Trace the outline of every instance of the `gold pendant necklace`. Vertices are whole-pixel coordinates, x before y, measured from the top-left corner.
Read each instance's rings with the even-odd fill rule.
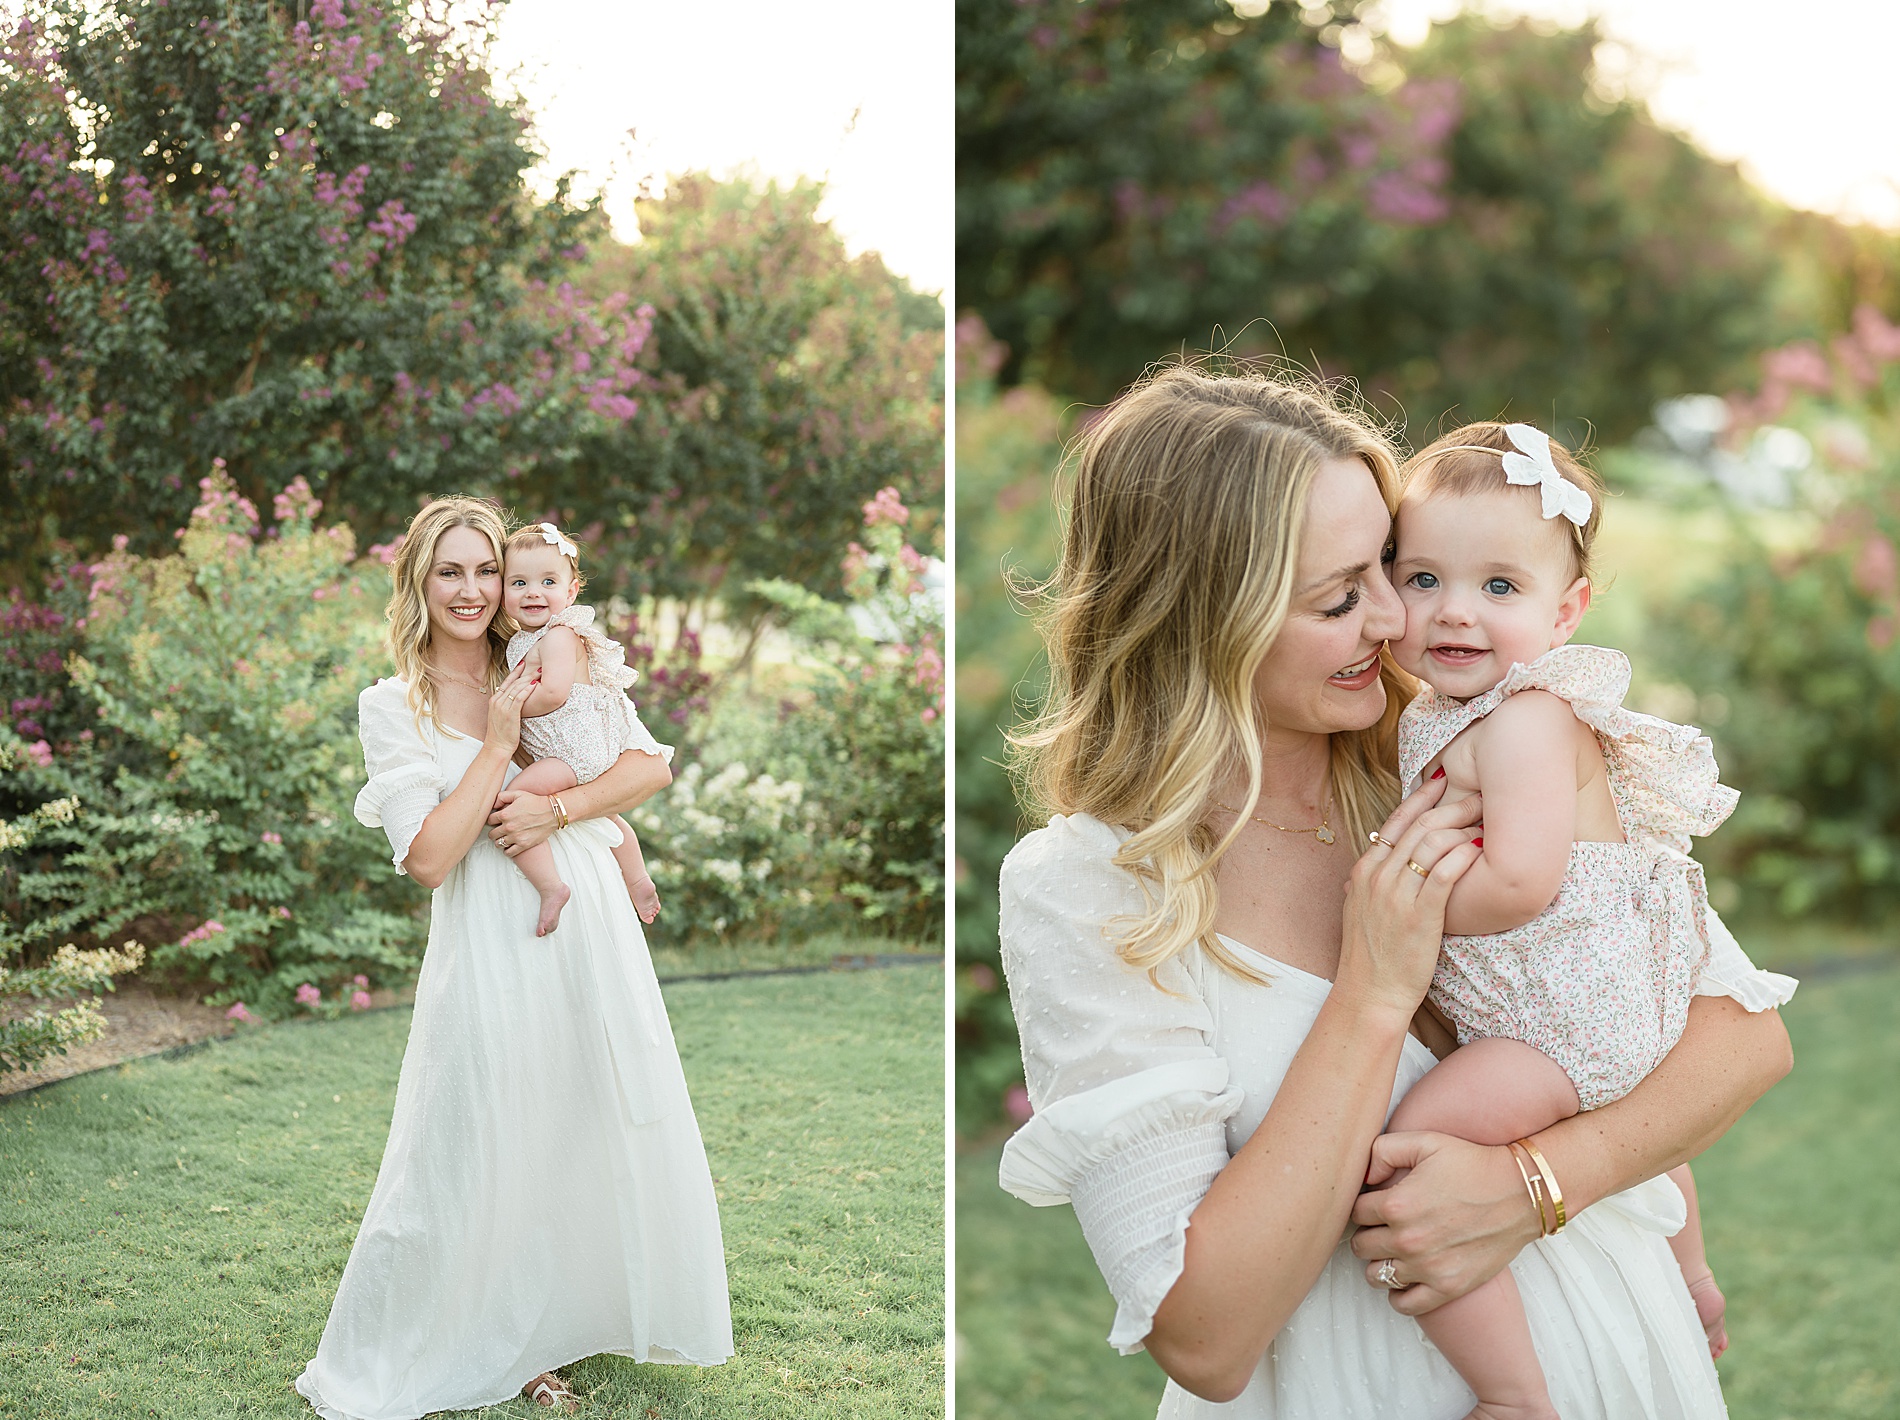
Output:
[[[1332,796],[1329,788],[1325,810],[1320,824],[1315,827],[1290,827],[1277,824],[1258,815],[1248,815],[1252,821],[1284,833],[1313,833],[1320,844],[1330,845],[1336,841],[1336,834],[1330,826],[1330,813],[1332,805]],[[1238,812],[1217,801],[1215,806],[1238,817]]]

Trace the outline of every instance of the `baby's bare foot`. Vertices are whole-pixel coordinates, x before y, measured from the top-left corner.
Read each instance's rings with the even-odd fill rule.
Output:
[[[545,936],[552,932],[558,925],[562,911],[571,896],[571,890],[564,884],[558,884],[542,894],[540,911],[536,928],[537,937]]]
[[[1729,1345],[1725,1324],[1725,1298],[1711,1274],[1707,1274],[1687,1285],[1706,1335],[1712,1359],[1720,1359]]]
[[[631,899],[638,915],[643,923],[651,924],[660,912],[661,905],[657,889],[649,875],[627,877],[627,884]]]

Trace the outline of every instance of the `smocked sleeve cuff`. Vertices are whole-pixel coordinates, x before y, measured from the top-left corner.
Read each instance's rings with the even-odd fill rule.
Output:
[[[382,827],[389,839],[396,871],[406,875],[405,861],[414,840],[428,816],[442,801],[443,782],[433,763],[404,765],[373,776],[355,799],[354,812],[358,821],[369,828]]]
[[[1694,991],[1695,996],[1730,996],[1751,1012],[1777,1008],[1790,1000],[1799,986],[1796,978],[1756,968],[1713,908],[1705,913],[1711,949],[1709,959]]]
[[[1211,1059],[1164,1065],[1055,1102],[1037,1114],[1006,1146],[1000,1173],[1001,1186],[1024,1201],[1041,1206],[1070,1202],[1118,1309],[1108,1341],[1125,1355],[1141,1350],[1158,1306],[1182,1273],[1188,1220],[1229,1157],[1224,1125],[1244,1101],[1241,1091],[1228,1087],[1228,1067],[1224,1060]]]

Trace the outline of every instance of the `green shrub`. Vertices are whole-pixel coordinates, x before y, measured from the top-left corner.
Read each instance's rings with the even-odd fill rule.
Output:
[[[15,760],[7,772],[16,798],[73,803],[71,815],[40,826],[31,853],[8,875],[8,929],[29,955],[73,934],[103,945],[133,934],[151,943],[150,967],[177,982],[212,986],[214,1003],[240,1000],[269,1015],[288,1011],[297,986],[366,974],[393,985],[413,973],[422,937],[415,893],[392,874],[384,842],[355,824],[350,805],[362,778],[353,704],[367,673],[380,663],[380,567],[353,565],[349,530],[313,526],[319,505],[299,483],[277,498],[275,536],[259,539],[257,513],[219,469],[202,482],[203,496],[173,555],[146,559],[120,548],[94,567],[83,654],[69,663],[75,691],[91,702],[102,736],[65,752]]]
[[[1061,454],[1059,402],[1041,388],[1023,384],[998,396],[992,378],[1003,353],[972,314],[958,326],[957,514],[959,656],[956,715],[958,858],[956,865],[956,1004],[958,1128],[975,1132],[1001,1116],[1007,1089],[1023,1079],[1016,1032],[1002,978],[998,937],[998,875],[1002,861],[1025,827],[1006,771],[1004,731],[1041,692],[1036,670],[1041,645],[1030,618],[1019,610],[1004,591],[1005,568],[1038,578],[1054,568],[1058,540],[1052,495],[1053,474]]]
[[[113,988],[112,975],[136,969],[143,959],[143,947],[130,942],[123,948],[80,951],[71,943],[64,944],[39,966],[17,966],[27,944],[13,921],[0,918],[0,1003],[25,999],[63,998]],[[38,1006],[24,1015],[0,1019],[0,1072],[30,1068],[46,1057],[96,1038],[104,1028],[97,995],[54,1012]],[[43,803],[29,814],[0,822],[0,865],[9,856],[28,850],[43,829],[71,821],[79,809],[75,799],[59,799]],[[38,754],[0,728],[0,774],[16,769],[23,762],[37,762]]]
[[[864,506],[864,544],[850,543],[844,561],[848,610],[786,581],[755,581],[750,589],[774,604],[811,653],[818,679],[810,702],[787,709],[781,726],[784,757],[802,766],[817,825],[817,851],[835,893],[860,921],[911,939],[934,939],[940,934],[944,904],[943,675],[941,612],[924,592],[925,559],[905,541],[902,528],[911,516],[892,487]]]
[[[1863,307],[1851,335],[1836,339],[1828,355],[1805,344],[1769,354],[1763,388],[1754,400],[1732,402],[1736,417],[1724,439],[1739,450],[1777,422],[1806,432],[1818,457],[1792,490],[1795,507],[1776,518],[1778,539],[1769,542],[1760,516],[1737,519],[1724,571],[1656,615],[1652,660],[1722,713],[1711,727],[1725,779],[1743,792],[1738,812],[1703,848],[1718,905],[1794,918],[1812,913],[1876,923],[1900,911],[1900,709],[1900,520],[1900,329]]]

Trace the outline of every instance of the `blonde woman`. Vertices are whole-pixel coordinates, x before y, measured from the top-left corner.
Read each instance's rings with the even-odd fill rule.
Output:
[[[1053,681],[1047,712],[1017,737],[1028,798],[1050,821],[1018,844],[1002,870],[1002,946],[1035,1116],[1005,1148],[1003,1185],[1032,1204],[1072,1203],[1118,1307],[1110,1343],[1151,1354],[1170,1377],[1160,1414],[1275,1420],[1454,1420],[1475,1400],[1411,1318],[1512,1266],[1558,1410],[1569,1420],[1723,1416],[1707,1346],[1665,1238],[1681,1220],[1679,1194],[1655,1176],[1705,1149],[1789,1066],[1787,1039],[1773,1011],[1752,1014],[1726,993],[1753,969],[1725,932],[1676,1051],[1627,1097],[1534,1137],[1568,1207],[1568,1228],[1548,1240],[1512,1153],[1431,1134],[1380,1136],[1392,1107],[1451,1041],[1424,1011],[1449,888],[1476,858],[1480,803],[1440,803],[1441,780],[1398,805],[1392,728],[1412,686],[1383,653],[1405,620],[1384,568],[1398,488],[1395,456],[1383,437],[1323,395],[1270,380],[1170,368],[1113,404],[1080,440],[1065,542],[1044,625]]]
[[[639,923],[610,850],[618,835],[601,820],[641,802],[671,781],[659,755],[632,748],[593,782],[562,795],[562,814],[543,797],[506,791],[531,678],[523,670],[504,675],[506,636],[496,628],[506,527],[491,503],[452,497],[431,502],[412,522],[394,564],[389,637],[398,675],[362,692],[358,713],[370,781],[356,800],[359,820],[388,834],[396,868],[433,890],[431,925],[385,1158],[317,1353],[295,1384],[325,1420],[399,1420],[499,1403],[518,1393],[570,1411],[576,1400],[554,1367],[598,1353],[705,1366],[733,1354],[718,1214],[705,1156]],[[573,898],[558,930],[533,936],[535,890],[504,856],[549,839],[557,819],[572,824],[550,839]]]

